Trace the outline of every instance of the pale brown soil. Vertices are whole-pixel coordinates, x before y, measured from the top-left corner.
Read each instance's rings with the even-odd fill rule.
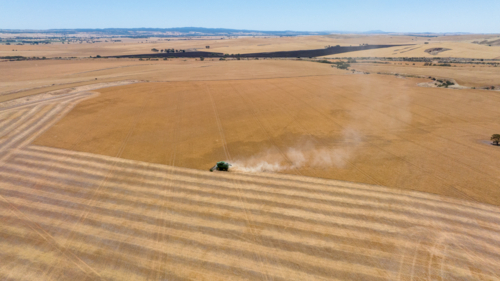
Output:
[[[219,173],[175,167],[186,149],[180,142],[174,142],[170,155],[166,155],[168,166],[118,158],[127,152],[127,140],[113,157],[34,145],[32,141],[76,106],[110,95],[121,88],[127,101],[126,87],[121,86],[93,98],[91,93],[82,92],[52,100],[43,100],[0,111],[0,220],[0,280],[334,280],[495,280],[499,277],[500,224],[498,207],[423,193],[300,176],[266,173]],[[224,138],[226,150],[222,154],[229,158],[238,156],[233,149],[229,118],[224,118],[224,103],[219,97],[223,82],[205,82],[212,91],[214,106],[220,114],[217,128],[219,138]],[[183,141],[187,134],[174,134],[196,113],[196,101],[191,108],[185,100],[178,104],[181,109],[165,136]],[[149,92],[151,98],[155,86],[172,83],[136,84]],[[261,112],[255,112],[255,119],[273,112],[264,107]],[[234,111],[226,111],[233,118],[235,109],[245,109],[235,105]],[[83,127],[79,134],[83,136],[89,132]],[[255,94],[247,93],[256,105]],[[200,84],[193,82],[177,82],[173,84]],[[131,133],[127,139],[133,142],[136,137]],[[300,93],[288,93],[293,104],[292,98]],[[325,87],[317,77],[315,83]],[[162,93],[176,98],[175,93]],[[230,93],[226,96],[229,103],[232,99]],[[275,85],[286,86],[277,80]],[[194,95],[187,91],[185,98]]]

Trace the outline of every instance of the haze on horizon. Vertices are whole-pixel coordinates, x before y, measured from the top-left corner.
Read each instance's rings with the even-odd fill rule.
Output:
[[[296,31],[344,31],[361,32],[373,30],[381,30],[391,32],[436,32],[499,33],[500,19],[490,12],[500,10],[500,1],[492,0],[479,0],[474,2],[463,0],[423,1],[395,1],[391,0],[377,1],[366,0],[340,1],[317,0],[308,2],[293,0],[257,1],[236,3],[226,0],[203,1],[197,0],[176,2],[153,0],[140,2],[136,1],[72,1],[50,0],[46,1],[23,0],[19,1],[3,1],[0,7],[2,11],[9,11],[0,18],[0,29],[63,29],[86,28],[138,28],[143,27],[156,28],[191,27],[222,28],[273,31],[291,30]]]

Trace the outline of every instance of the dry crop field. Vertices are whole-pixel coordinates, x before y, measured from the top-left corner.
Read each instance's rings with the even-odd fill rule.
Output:
[[[423,193],[309,177],[266,173],[210,173],[206,171],[174,167],[183,150],[181,145],[175,145],[168,158],[168,166],[119,158],[125,146],[114,157],[37,145],[31,142],[79,103],[94,99],[95,93],[80,91],[55,98],[20,104],[0,111],[2,134],[1,151],[0,221],[0,277],[5,280],[29,279],[46,280],[76,279],[81,280],[238,280],[242,279],[291,280],[414,280],[418,278],[437,280],[462,279],[490,280],[498,277],[499,211],[497,207]],[[227,158],[232,158],[227,142],[224,153]],[[221,136],[231,134],[220,131]]]
[[[157,38],[131,39],[123,38],[121,42],[105,42],[105,38],[99,40],[100,42],[90,44],[86,43],[81,44],[75,43],[67,44],[55,43],[47,45],[6,45],[0,44],[0,56],[13,56],[40,57],[44,56],[48,58],[59,57],[86,57],[99,55],[104,56],[111,56],[154,53],[150,49],[167,49],[167,48],[204,51],[228,54],[268,52],[321,49],[327,46],[357,46],[361,44],[382,45],[388,45],[415,44],[412,46],[381,49],[331,55],[327,57],[366,57],[370,56],[383,57],[433,57],[424,51],[425,49],[443,47],[451,50],[442,53],[438,56],[449,57],[476,58],[491,59],[500,58],[498,47],[490,47],[486,45],[473,44],[474,41],[493,40],[500,38],[498,35],[472,35],[427,37],[399,35],[347,35],[306,36],[288,37],[255,37],[245,36],[221,39],[219,36],[195,38]],[[0,34],[0,37],[5,37],[5,34]],[[211,46],[207,50],[206,46]]]
[[[474,44],[469,41],[442,41],[438,38],[430,42],[426,41],[428,43],[410,41],[406,43],[415,45],[400,47],[402,46],[381,49],[377,49],[355,52],[351,52],[325,56],[326,57],[389,57],[426,57],[430,58],[435,57],[452,57],[461,58],[494,59],[500,59],[500,51],[498,47],[492,47],[484,45]],[[435,48],[448,49],[435,55],[424,51]]]
[[[500,202],[500,182],[496,165],[491,165],[500,155],[500,149],[486,144],[493,131],[498,131],[500,97],[497,92],[473,90],[425,89],[415,86],[419,80],[397,78],[393,76],[339,74],[303,77],[264,79],[143,83],[102,89],[100,96],[79,103],[73,111],[34,142],[39,145],[169,165],[169,156],[176,150],[176,166],[206,170],[219,160],[235,161],[236,168],[245,171],[270,171],[381,185],[428,192],[494,204]]]
[[[152,61],[98,59],[94,60],[0,62],[0,79],[0,280],[428,280],[498,280],[500,276],[500,178],[497,165],[500,149],[489,144],[489,136],[500,131],[500,96],[497,91],[417,87],[426,80],[374,74],[363,75],[332,68],[327,64],[293,60],[211,61],[182,60]],[[209,168],[222,159],[235,164],[229,172],[208,172]],[[453,80],[459,71],[446,74]]]
[[[162,81],[182,81],[263,78],[292,77],[330,74],[343,72],[322,64],[284,60],[238,61],[226,62],[213,59],[207,59],[202,62],[191,59],[170,59],[166,61],[143,61],[128,59],[88,59],[82,60],[10,61],[0,63],[0,102],[6,101],[32,95],[49,92],[59,91],[80,86],[104,82],[113,82],[127,80]]]

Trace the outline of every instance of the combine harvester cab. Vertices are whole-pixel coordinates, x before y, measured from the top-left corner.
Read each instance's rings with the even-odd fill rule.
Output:
[[[227,162],[223,161],[219,161],[221,162],[217,162],[215,166],[210,169],[210,172],[213,172],[214,170],[223,171],[228,171],[229,167],[232,166],[232,165]]]

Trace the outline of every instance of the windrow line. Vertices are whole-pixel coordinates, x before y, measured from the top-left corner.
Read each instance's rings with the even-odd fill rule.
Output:
[[[154,230],[153,226],[149,226],[139,221],[132,225],[126,222],[129,227],[133,227],[133,231],[134,238],[128,236],[124,236],[116,232],[117,227],[124,224],[123,219],[115,218],[106,219],[99,215],[95,218],[90,218],[85,222],[85,226],[82,226],[78,229],[84,229],[86,234],[91,235],[95,232],[97,236],[117,242],[124,241],[139,245],[146,245],[154,243]],[[40,204],[34,204],[24,199],[18,199],[10,197],[14,204],[21,206],[30,206],[22,208],[24,212],[29,214],[31,218],[35,218],[38,223],[45,224],[54,224],[54,220],[57,214],[64,214],[65,218],[72,215],[73,219],[78,218],[78,211],[72,211],[62,207],[52,206],[52,210],[42,207],[38,207]],[[222,238],[204,237],[206,234],[194,233],[187,233],[181,230],[175,230],[169,229],[167,236],[171,236],[170,240],[189,239],[186,241],[188,245],[203,243],[203,241],[211,241],[216,244],[229,246],[232,242],[224,240],[218,241]],[[257,251],[272,255],[276,255],[283,259],[288,259],[290,255],[286,253],[281,254],[272,248],[262,248],[262,246],[251,245],[247,245],[243,242],[237,242],[236,247],[245,247],[244,252],[238,251],[235,253],[240,259],[246,251]],[[322,261],[309,256],[305,257],[299,256],[295,252],[294,257],[303,262],[307,261],[312,262],[317,265],[322,263],[324,267],[332,267],[334,263],[332,258],[328,260]],[[343,270],[350,267],[348,263],[339,268],[334,271]],[[102,234],[106,231],[101,228],[114,229],[112,232],[108,231],[107,232],[110,237]],[[373,260],[377,262],[373,266],[375,271],[377,263],[381,261],[378,259]],[[209,244],[199,245],[203,248],[209,247]],[[356,258],[351,256],[354,262],[362,259]],[[197,241],[191,240],[198,236]],[[458,267],[454,271],[461,271]],[[357,269],[358,271],[360,266],[358,263]],[[283,260],[279,264],[286,262]],[[141,241],[132,241],[136,239]],[[463,273],[468,274],[465,270]],[[97,228],[93,225],[99,226]],[[318,272],[317,270],[312,272]]]
[[[370,233],[365,230],[361,230],[338,227],[322,224],[311,224],[311,222],[305,222],[279,221],[274,218],[273,223],[269,223],[265,216],[260,215],[256,216],[256,225],[263,229],[269,230],[270,232],[277,231],[278,237],[281,229],[290,229],[303,236],[328,241],[335,241],[340,244],[343,241],[354,241],[361,247],[364,243],[368,249],[371,245],[370,239],[377,239],[378,243],[386,244],[384,247],[393,247],[395,242],[399,247],[405,245],[408,241],[399,238],[399,234],[389,234],[372,232]],[[245,220],[241,214],[241,210],[227,208],[212,204],[204,204],[198,203],[199,210],[193,211],[191,207],[194,204],[190,201],[178,199],[169,203],[168,210],[187,216],[192,216],[200,219],[209,224],[214,220],[221,221],[227,227],[231,228],[242,224],[245,225]],[[141,213],[147,212],[151,207],[151,200],[147,201],[141,200],[135,201],[131,198],[127,200],[114,197],[112,199],[114,203],[100,202],[100,206],[109,206],[105,209],[97,206],[92,212],[99,212],[112,214],[117,213],[130,217],[134,214],[130,212],[130,205],[134,205],[134,209],[139,208],[137,211]],[[60,204],[66,206],[77,206],[81,203],[75,203],[74,199],[59,195],[47,194],[47,197],[39,196],[37,200],[44,200],[44,202],[52,202],[52,204]],[[154,214],[150,217],[144,215],[138,219],[149,221],[153,220]],[[51,186],[41,184],[37,184],[37,188],[42,188],[47,189]],[[34,191],[29,190],[24,193],[25,197]],[[232,211],[228,218],[228,211]],[[63,198],[63,200],[53,198]]]
[[[65,210],[60,209],[56,209],[54,213],[50,214],[43,214],[48,217],[53,217],[59,215],[57,214],[67,216],[68,212]],[[25,209],[36,207],[33,203],[27,202],[22,201],[24,202],[20,203],[19,204],[19,205],[24,206],[28,206],[30,207],[25,207]],[[117,228],[108,226],[102,224],[102,220],[99,220],[99,222],[94,223],[100,226],[117,230]],[[107,213],[100,210],[96,210],[96,215],[100,218],[106,214]],[[29,193],[27,193],[22,196],[18,197],[20,198],[28,200],[27,197],[29,197]],[[144,217],[138,215],[137,221],[143,221]],[[43,210],[36,210],[32,212],[36,213],[35,214],[43,213]],[[115,222],[119,222],[119,219],[121,216],[117,216],[117,218],[112,219],[111,222],[118,220],[118,221]],[[138,226],[138,229],[142,229],[145,227],[141,226]],[[196,228],[200,231],[205,232],[202,229]],[[40,196],[34,196],[36,201],[36,199]],[[136,233],[136,229],[132,232]],[[151,220],[155,220],[152,217]],[[192,236],[193,235],[189,235],[188,237]],[[63,205],[61,204],[56,204],[59,205]],[[210,239],[208,240],[212,240],[214,239]],[[15,190],[12,191],[15,192]],[[39,219],[36,220],[39,221]],[[58,208],[60,207],[55,207]],[[114,207],[113,210],[115,209]]]
[[[371,204],[359,200],[358,204],[347,204],[346,200],[324,202],[304,197],[290,196],[257,190],[254,186],[243,185],[238,191],[229,185],[222,183],[203,181],[202,187],[194,188],[193,185],[200,185],[200,180],[176,177],[174,182],[177,187],[182,187],[182,192],[191,193],[195,196],[201,194],[214,195],[235,200],[239,199],[239,194],[243,191],[247,200],[260,204],[278,207],[298,209],[316,214],[333,215],[341,215],[345,218],[352,216],[361,216],[370,221],[380,221],[385,224],[408,225],[423,225],[434,228],[437,224],[445,231],[449,225],[456,224],[459,219],[450,222],[449,219],[437,219],[433,212],[428,212],[431,217],[421,214],[420,210],[406,211],[394,209],[392,204],[380,204],[370,209],[366,206]],[[43,167],[47,170],[57,168],[61,175],[78,173],[78,177],[82,179],[97,175],[104,176],[108,173],[100,169],[85,170],[80,167],[71,168],[68,164],[46,158],[37,159],[33,156],[29,157],[17,158],[11,163],[18,163],[22,165],[32,165],[39,168]],[[126,181],[128,186],[138,185],[146,185],[151,187],[143,191],[155,194],[154,190],[165,185],[165,180],[154,180],[150,177],[146,180],[135,177],[128,177],[114,173],[122,180]],[[464,228],[465,235],[475,235],[479,232],[486,236],[497,236],[498,228],[496,224],[490,224],[496,231],[479,230],[475,229],[478,225],[476,221],[462,219],[460,223]],[[166,183],[174,181],[170,178]],[[58,177],[58,173],[51,176]],[[474,228],[474,231],[467,231]]]
[[[18,149],[21,142],[22,144],[22,139],[30,136],[37,129],[33,127],[41,123],[43,124],[42,118],[46,119],[59,110],[57,105],[48,105],[35,112],[33,116],[25,122],[24,122],[19,126],[14,129],[10,134],[12,137],[8,137],[1,141],[0,142],[0,163],[7,158],[11,154],[13,149]]]
[[[365,232],[369,229],[384,233],[387,237],[392,232],[396,233],[402,231],[397,229],[387,232],[389,226],[385,224],[370,223],[356,217],[352,220],[341,216],[336,220],[330,220],[340,215],[334,213],[330,216],[318,215],[318,214],[285,208],[279,208],[284,211],[274,211],[278,208],[273,208],[273,212],[266,212],[263,221],[265,221],[265,217],[269,216],[277,218],[285,217],[289,221],[296,221],[295,223],[302,221],[316,224],[315,229],[317,225],[334,223],[337,232],[342,228],[348,227],[348,233],[354,231],[349,228],[362,229],[357,231]],[[191,196],[180,196],[178,192],[170,193],[168,197],[162,199],[155,194],[148,195],[147,190],[141,192],[137,192],[137,188],[131,190],[127,193],[134,192],[127,201],[131,203],[122,202],[125,205],[135,202],[135,205],[142,201],[145,206],[149,206],[160,200],[173,200],[170,205],[182,204],[182,201],[188,201],[184,204],[190,205],[195,204],[201,207],[204,204],[208,206],[217,206],[234,211],[241,210],[241,206],[233,201],[224,200],[217,205],[213,205],[221,200],[215,201],[213,197],[208,199],[204,196],[195,193]],[[131,188],[125,185],[116,184],[115,189],[117,189],[116,194],[111,200],[115,201],[119,198],[124,198],[125,195],[121,195],[120,191]],[[254,214],[258,214],[258,218],[263,215],[259,208],[260,204],[254,204],[247,204]],[[182,186],[179,190],[186,194],[185,189],[189,189],[189,186]],[[486,238],[479,236],[478,239],[487,239],[491,241],[492,238]],[[108,187],[110,193],[113,188],[113,184]],[[83,177],[81,182],[84,182],[89,177]],[[30,175],[29,170],[22,173]],[[37,178],[36,174],[31,174],[33,178]],[[473,238],[466,236],[468,239],[477,240]],[[51,181],[57,181],[57,177],[55,179]],[[46,179],[48,175],[44,174]],[[101,194],[105,196],[110,194]],[[284,216],[282,213],[288,213]],[[154,199],[146,199],[148,198],[156,198]],[[24,169],[24,166],[19,167]]]
[[[121,255],[111,250],[103,252],[100,247],[88,243],[86,251],[78,251],[77,245],[70,249],[84,259],[89,261],[93,261],[101,274],[101,279],[108,280],[121,280],[142,279],[144,272],[148,272],[155,269],[143,265],[152,264],[144,257],[137,257],[130,255]],[[35,264],[47,270],[41,275],[46,278],[41,278],[40,274],[36,274],[38,279],[47,280],[62,280],[70,278],[78,280],[97,280],[79,277],[76,271],[71,272],[73,268],[60,265],[65,262],[43,247],[43,244],[36,243],[33,239],[24,239],[20,242],[18,237],[25,237],[19,234],[21,228],[15,228],[7,225],[0,233],[4,232],[7,237],[17,237],[16,241],[10,241],[9,248],[14,250],[13,253],[26,257],[23,261],[37,262]],[[179,270],[178,265],[174,265],[177,266],[169,269],[168,276],[169,280],[180,280],[185,281],[190,279],[179,277],[173,273],[176,269]],[[53,271],[58,269],[62,269],[66,277],[62,278]],[[119,258],[120,268],[109,266],[110,262],[116,263]],[[219,281],[222,274],[218,276],[210,275],[209,272],[203,272],[209,276],[219,277]],[[0,249],[7,246],[0,240]],[[26,280],[34,280],[32,279],[23,279]],[[56,263],[52,262],[54,259]],[[35,267],[39,271],[41,270]]]
[[[236,258],[240,259],[249,270],[257,271],[261,265],[260,261],[252,258],[255,253],[278,258],[279,262],[275,264],[267,264],[268,269],[274,270],[283,265],[297,276],[306,268],[315,268],[307,274],[315,275],[319,272],[326,272],[318,275],[328,277],[331,273],[334,277],[335,271],[345,271],[352,268],[352,264],[342,260],[320,258],[290,251],[285,252],[262,246],[220,237],[209,236],[201,232],[195,233],[170,228],[165,231],[165,236],[161,243],[165,245],[163,254],[167,254],[172,251],[181,254],[185,257],[196,258],[203,262],[208,261],[219,262],[228,266]],[[155,226],[143,225],[137,222],[134,227],[123,234],[118,231],[120,219],[107,219],[100,217],[87,219],[78,229],[76,236],[89,235],[108,241],[107,245],[119,244],[121,249],[127,244],[140,245],[142,249],[134,256],[151,256],[151,252],[156,251]],[[40,210],[30,206],[23,209],[30,217],[46,227],[49,231],[65,237],[71,231],[62,223],[54,224],[54,216],[58,211],[67,212],[63,210],[51,211]],[[376,274],[377,270],[376,266],[367,267],[357,263],[357,271],[363,271],[369,274]],[[73,238],[67,245],[82,243],[77,250],[87,248],[89,238],[82,241]],[[292,263],[302,262],[304,267],[298,270],[293,268]],[[78,215],[65,213],[66,217],[77,219]],[[220,254],[229,255],[222,258],[216,256]],[[177,247],[182,247],[182,251],[174,251]],[[59,229],[51,230],[50,224]],[[374,259],[372,263],[376,265],[378,260]],[[225,245],[219,249],[217,245]],[[21,200],[18,204],[24,204]],[[351,255],[351,259],[356,257]],[[98,242],[95,246],[99,246]]]
[[[6,118],[1,121],[0,132],[0,137],[4,135],[8,132],[10,132],[10,128],[12,124],[19,121],[25,114],[28,110],[29,109],[22,109],[24,110],[20,110],[9,113],[5,113]]]
[[[11,123],[2,128],[2,131],[0,131],[0,137],[4,137],[4,136],[16,131],[17,128],[22,124],[26,123],[26,120],[30,120],[31,117],[39,112],[43,105],[38,105],[31,108],[24,110],[20,110],[20,112],[24,112],[20,118],[13,119],[14,122]]]
[[[169,173],[173,168],[178,173],[188,173],[194,176],[206,178],[207,179],[217,177],[218,180],[226,180],[232,182],[232,178],[236,177],[244,181],[254,181],[265,184],[271,184],[276,181],[283,184],[294,186],[303,186],[308,188],[310,192],[329,192],[333,190],[358,191],[358,195],[372,195],[376,197],[392,198],[420,204],[430,207],[448,208],[453,212],[460,212],[463,210],[494,219],[499,217],[500,213],[500,208],[496,206],[443,197],[436,195],[413,191],[397,190],[384,187],[340,181],[306,177],[293,175],[262,173],[255,174],[235,173],[219,173],[214,175],[201,171],[192,169],[168,166],[125,159],[117,159],[113,157],[73,151],[37,146],[29,146],[28,150],[37,150],[79,159],[83,161],[88,158],[90,163],[95,163],[120,162],[121,167],[128,166],[132,170],[136,171]]]
[[[19,149],[22,144],[27,144],[46,128],[50,126],[54,122],[61,117],[62,113],[70,110],[72,105],[70,103],[82,98],[81,96],[77,96],[59,104],[50,104],[33,112],[37,115],[31,116],[29,120],[16,128],[11,134],[16,134],[12,137],[7,139],[0,144],[0,151],[6,152],[6,150],[15,146]],[[5,159],[6,155],[2,157]]]
[[[335,241],[339,243],[343,241],[356,241],[357,245],[364,244],[369,245],[369,241],[362,242],[377,234],[365,235],[365,232],[353,232],[347,229],[337,228],[335,232],[332,227],[321,225],[307,225],[301,228],[304,224],[299,222],[296,226],[290,226],[289,222],[282,224],[276,221],[272,225],[261,218],[259,225],[262,229],[262,233],[269,233],[269,235],[279,240],[283,233],[279,231],[289,228],[296,230],[298,234],[289,233],[288,236],[293,240],[288,240],[287,243],[295,243],[296,240],[302,241],[306,244],[310,241],[306,237],[330,242]],[[192,222],[192,226],[207,227],[211,227],[213,221],[220,221],[225,230],[232,230],[239,229],[244,223],[240,218],[236,212],[229,217],[223,215],[227,210],[214,208],[209,212],[205,213],[192,210],[190,202],[177,200],[180,202],[169,202],[169,224],[187,222]],[[35,187],[27,188],[18,182],[10,182],[10,183],[16,186],[18,192],[22,192],[27,196],[36,192],[39,196],[37,200],[67,206],[79,206],[86,203],[86,199],[75,196],[58,194],[57,192],[62,190],[57,187],[38,182]],[[127,215],[130,219],[133,215],[130,207],[132,198],[114,197],[112,203],[100,201],[99,207],[94,208],[93,213],[102,212],[98,214],[121,215]],[[146,201],[142,200],[137,201],[132,210],[136,210],[143,215],[136,220],[148,221],[154,223],[155,214],[151,207],[151,201]],[[377,236],[379,243],[385,243],[388,247],[394,245],[387,235]],[[63,190],[72,193],[76,193],[78,188],[74,187]],[[246,236],[244,227],[238,237],[240,238]],[[213,207],[213,204],[208,206],[202,205],[203,210]],[[171,221],[179,215],[182,220],[177,221]],[[375,250],[375,252],[384,255],[384,251]],[[9,182],[11,178],[6,178],[5,182]],[[49,178],[48,183],[53,180]],[[43,188],[44,192],[39,190]]]
[[[359,202],[367,206],[380,207],[388,204],[399,207],[405,210],[422,212],[440,217],[463,222],[482,220],[482,222],[495,222],[492,227],[500,225],[500,218],[494,214],[483,212],[478,214],[476,210],[471,211],[426,204],[421,200],[417,200],[396,194],[359,191],[354,188],[332,187],[318,190],[315,185],[304,185],[298,182],[295,184],[283,183],[277,180],[271,181],[259,180],[257,175],[247,182],[245,177],[242,181],[254,192],[263,192],[290,195],[291,191],[301,194],[300,198],[320,199],[329,203],[346,203]],[[19,151],[17,155],[25,158],[36,159],[43,161],[64,163],[66,168],[76,167],[83,172],[94,174],[103,170],[114,169],[113,173],[123,179],[132,180],[140,179],[140,183],[145,182],[155,184],[161,184],[169,179],[164,171],[157,172],[153,169],[142,168],[136,169],[129,165],[125,167],[118,165],[114,166],[102,161],[97,162],[98,159],[89,160],[85,157],[62,153],[64,150],[51,153],[30,147],[25,151]],[[218,175],[206,175],[201,177],[196,173],[191,173],[191,169],[180,169],[176,174],[176,179],[184,181],[198,181],[228,188],[233,186],[227,182],[226,176],[222,178]]]

